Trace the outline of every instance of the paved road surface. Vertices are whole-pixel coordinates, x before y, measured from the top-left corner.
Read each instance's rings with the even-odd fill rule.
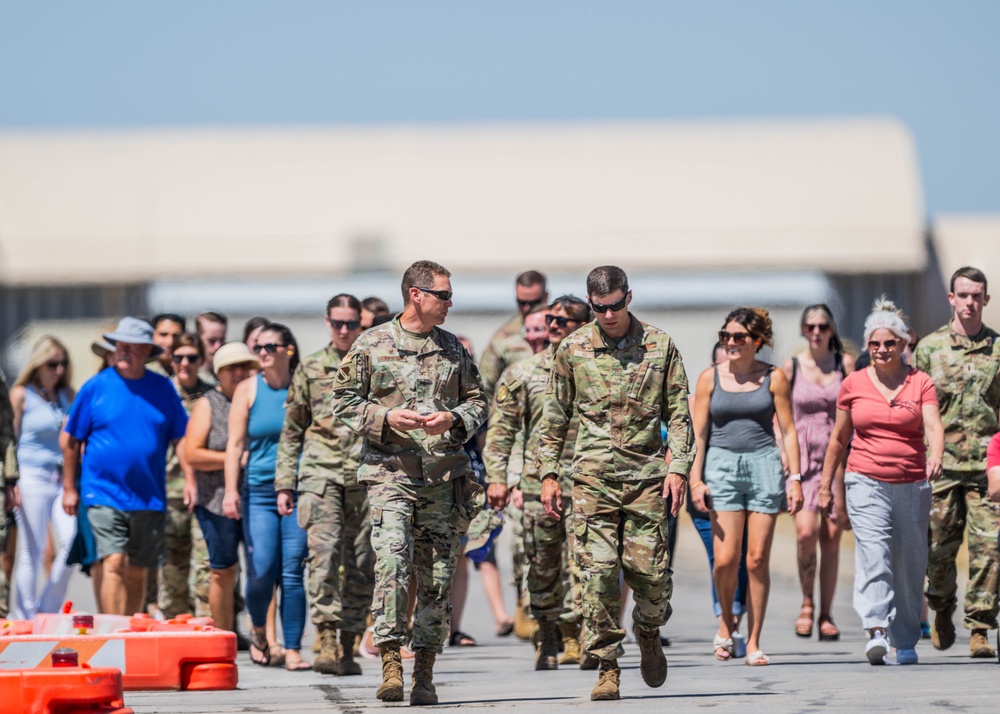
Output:
[[[438,661],[435,676],[442,707],[461,708],[465,711],[515,711],[519,714],[549,713],[578,707],[636,711],[767,711],[773,713],[815,711],[997,711],[997,661],[970,661],[962,629],[958,643],[948,652],[936,652],[926,640],[918,648],[922,664],[911,667],[871,667],[861,656],[865,638],[849,602],[853,574],[850,538],[845,539],[842,574],[834,617],[844,632],[840,642],[825,643],[797,638],[791,628],[800,603],[794,568],[794,538],[790,520],[784,517],[776,539],[772,564],[774,585],[762,645],[773,661],[770,667],[750,668],[739,662],[719,663],[711,656],[711,640],[715,627],[708,591],[708,572],[703,550],[686,514],[682,516],[675,577],[674,615],[665,630],[673,644],[666,650],[670,674],[664,687],[652,690],[643,684],[638,669],[638,648],[629,644],[622,663],[622,702],[595,704],[588,699],[597,674],[567,667],[555,672],[533,672],[531,647],[512,638],[496,639],[478,580],[474,576],[463,629],[479,638],[479,647],[447,649]],[[141,713],[188,713],[357,711],[407,705],[384,705],[373,698],[381,669],[375,660],[363,660],[364,676],[344,678],[256,667],[240,653],[240,689],[229,692],[127,692],[125,703]],[[78,576],[72,589],[81,604],[91,602],[88,580]],[[509,561],[504,550],[500,566],[509,574]],[[411,666],[405,664],[407,689]]]

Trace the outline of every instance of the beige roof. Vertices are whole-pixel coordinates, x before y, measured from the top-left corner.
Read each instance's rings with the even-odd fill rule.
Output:
[[[934,248],[937,255],[942,280],[947,291],[951,276],[959,267],[970,266],[978,268],[985,273],[989,282],[988,290],[995,295],[1000,294],[1000,214],[945,214],[935,218],[932,236]],[[995,329],[1000,329],[1000,298],[994,298],[984,311],[985,322]]]
[[[177,129],[152,131],[0,132],[0,280],[11,283],[122,281],[188,276],[325,273],[376,267],[397,272],[417,258],[431,257],[456,270],[516,271],[528,263],[549,270],[584,270],[598,263],[617,262],[627,268],[813,268],[841,272],[919,270],[925,263],[922,195],[912,137],[897,120],[872,119],[667,123],[529,124],[522,125]]]

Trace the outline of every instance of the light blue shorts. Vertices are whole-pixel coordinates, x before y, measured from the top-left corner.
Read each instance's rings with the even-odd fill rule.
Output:
[[[721,448],[708,446],[703,477],[710,491],[713,511],[748,511],[770,514],[778,513],[786,509],[785,480],[780,451],[777,446],[769,446],[753,452],[736,452]]]

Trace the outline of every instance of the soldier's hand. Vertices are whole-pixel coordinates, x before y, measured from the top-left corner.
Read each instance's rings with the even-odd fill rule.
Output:
[[[285,516],[291,515],[295,507],[295,505],[292,491],[288,489],[284,489],[277,492],[277,508],[280,515]]]
[[[449,411],[439,411],[426,416],[423,423],[423,430],[429,435],[439,435],[444,433],[450,429],[454,423],[454,417]]]
[[[677,474],[668,474],[664,481],[663,498],[671,500],[671,515],[675,517],[678,515],[683,504],[687,484],[686,480]]]
[[[64,490],[62,501],[63,510],[67,515],[76,516],[78,511],[79,499],[79,492],[74,489],[72,490]]]
[[[804,500],[802,489],[801,481],[795,480],[790,483],[787,496],[788,508],[789,514],[794,515],[802,508]]]
[[[519,510],[522,510],[524,501],[523,495],[523,491],[518,487],[514,487],[511,492],[511,502],[514,507]]]
[[[543,478],[542,485],[541,499],[543,504],[546,515],[557,520],[561,520],[562,504],[562,490],[558,478]]]
[[[391,427],[399,431],[410,431],[423,427],[426,419],[420,414],[414,410],[399,408],[392,408],[387,415],[387,419]]]
[[[488,485],[487,490],[487,496],[488,502],[491,508],[498,511],[506,507],[510,493],[506,485],[499,483],[493,483]]]

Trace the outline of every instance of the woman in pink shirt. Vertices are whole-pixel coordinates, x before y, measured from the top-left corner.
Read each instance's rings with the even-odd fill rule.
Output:
[[[885,664],[890,644],[897,649],[896,664],[917,664],[916,645],[921,636],[920,615],[928,551],[927,540],[932,481],[941,475],[944,437],[934,385],[926,374],[906,365],[901,358],[910,334],[901,312],[885,297],[878,299],[865,323],[865,340],[872,359],[871,365],[846,377],[839,393],[835,426],[825,458],[819,497],[820,508],[831,508],[833,478],[850,441],[845,480],[847,514],[855,532],[855,572],[854,605],[870,637],[864,653],[872,665]]]

